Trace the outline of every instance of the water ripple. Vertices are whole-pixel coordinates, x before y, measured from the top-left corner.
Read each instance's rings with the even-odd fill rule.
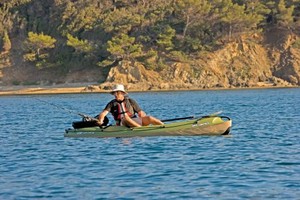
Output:
[[[234,118],[232,136],[226,137],[167,137],[111,139],[77,139],[63,138],[63,130],[69,127],[72,121],[78,120],[78,116],[68,113],[36,100],[32,96],[0,97],[1,126],[0,139],[0,199],[7,199],[150,199],[298,199],[300,195],[300,166],[299,157],[300,153],[299,134],[299,104],[296,103],[300,93],[299,89],[272,90],[209,91],[150,93],[133,93],[132,96],[146,108],[146,112],[162,118],[189,116],[193,114],[209,113],[219,110],[224,110],[224,114]],[[104,94],[90,94],[86,95],[46,95],[37,97],[66,108],[85,112],[90,115],[97,114],[111,97]],[[169,109],[170,103],[179,109]]]

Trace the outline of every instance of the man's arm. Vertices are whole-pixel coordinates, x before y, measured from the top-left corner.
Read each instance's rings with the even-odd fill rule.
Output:
[[[98,123],[99,124],[101,124],[99,125],[103,124],[103,122],[105,117],[109,112],[110,111],[104,110],[99,114]]]
[[[141,109],[137,102],[133,99],[129,98],[129,101],[135,112],[139,114],[137,115],[140,117],[146,116],[145,112]]]

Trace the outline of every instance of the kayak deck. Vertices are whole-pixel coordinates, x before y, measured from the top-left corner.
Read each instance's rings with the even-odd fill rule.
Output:
[[[66,137],[96,137],[100,138],[111,137],[138,137],[161,136],[188,136],[211,135],[225,135],[229,134],[232,123],[231,118],[224,116],[206,116],[201,118],[183,121],[165,124],[163,125],[154,125],[139,127],[129,128],[122,126],[93,127],[84,128],[76,129],[67,129],[64,135]]]

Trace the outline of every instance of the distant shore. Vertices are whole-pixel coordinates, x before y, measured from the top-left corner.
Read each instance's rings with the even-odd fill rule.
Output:
[[[62,84],[50,86],[0,86],[0,96],[5,95],[24,95],[45,94],[67,94],[78,93],[97,92],[108,92],[104,90],[100,90],[97,86],[91,87],[89,86],[93,84],[87,83],[88,84],[84,83],[81,84]]]
[[[52,86],[0,86],[0,96],[17,95],[30,95],[51,94],[73,94],[94,93],[105,93],[109,92],[108,90],[104,90],[98,89],[100,88],[95,85],[89,84],[82,83],[84,84],[64,84]],[[282,88],[299,88],[299,86],[261,86],[263,87],[259,87],[237,88],[222,88],[200,89],[196,89],[198,88],[192,89],[179,89],[183,91],[186,90],[234,90],[255,89],[261,89]],[[130,92],[139,92],[143,91],[144,92],[143,90],[127,90]],[[146,90],[149,91],[173,91],[171,90]]]

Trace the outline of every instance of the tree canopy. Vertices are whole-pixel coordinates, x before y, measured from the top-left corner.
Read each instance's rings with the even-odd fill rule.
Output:
[[[24,50],[26,53],[24,54],[24,58],[26,61],[35,62],[38,67],[42,67],[41,63],[45,62],[49,55],[47,51],[45,50],[54,48],[55,46],[56,39],[55,39],[50,36],[42,34],[44,33],[39,34],[31,32],[30,33],[29,31],[27,40],[24,43]]]
[[[48,0],[44,1],[34,0],[5,0],[0,3],[0,45],[2,51],[10,51],[19,41],[15,38],[24,38],[22,54],[25,62],[41,63],[45,66],[64,67],[94,67],[106,61],[123,60],[137,60],[147,65],[158,65],[177,55],[183,57],[192,57],[204,51],[218,48],[219,41],[226,42],[236,39],[242,34],[249,32],[266,31],[270,28],[275,27],[287,28],[293,31],[299,29],[300,23],[300,0],[264,0],[260,1],[254,0],[167,0],[138,1],[134,0],[78,0],[74,1],[64,0]],[[150,62],[148,55],[157,57]]]

